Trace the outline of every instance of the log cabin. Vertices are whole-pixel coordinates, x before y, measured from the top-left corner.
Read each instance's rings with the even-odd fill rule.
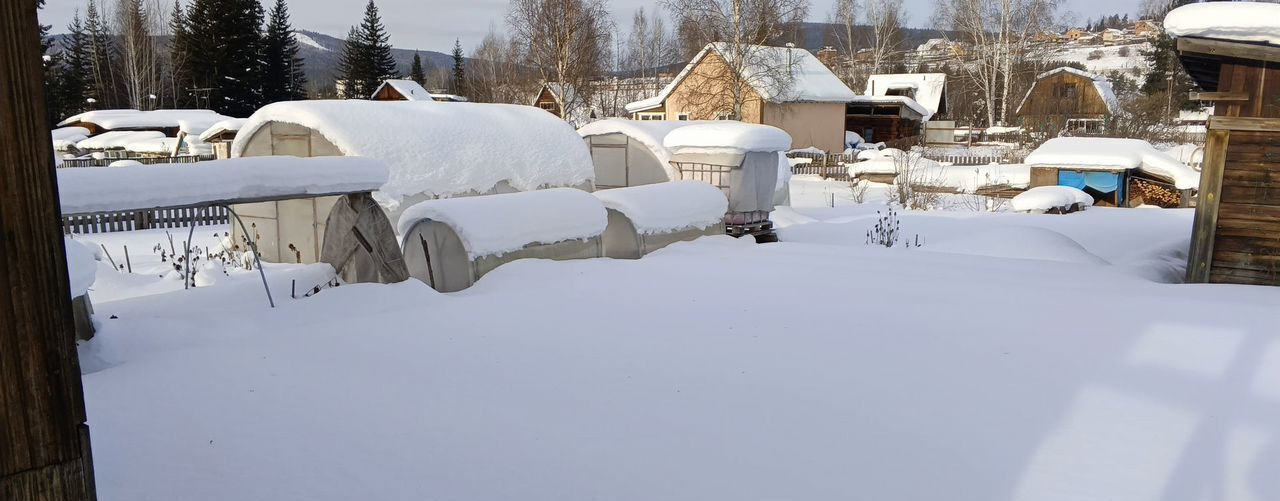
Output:
[[[1109,82],[1103,77],[1070,67],[1060,67],[1040,74],[1015,111],[1015,115],[1022,126],[1031,131],[1040,132],[1052,137],[1063,131],[1069,131],[1076,135],[1099,135],[1106,131],[1107,120],[1119,110],[1118,101]]]

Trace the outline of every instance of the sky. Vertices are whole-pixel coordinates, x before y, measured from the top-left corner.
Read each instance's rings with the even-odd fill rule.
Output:
[[[508,4],[507,0],[375,0],[391,35],[392,43],[395,47],[450,52],[455,39],[460,39],[465,50],[479,43],[491,24],[501,28]],[[351,26],[360,22],[366,0],[287,0],[294,28],[323,33],[343,38]],[[1140,0],[1063,0],[1063,8],[1081,24],[1087,19],[1115,13],[1134,15]],[[48,0],[40,15],[42,23],[55,25],[53,33],[63,33],[75,10],[83,11],[88,0]],[[648,11],[662,10],[657,0],[609,0],[616,19],[622,31],[628,30],[632,13],[642,6]],[[928,27],[935,0],[904,0],[908,16],[906,25],[913,27]],[[811,0],[810,21],[823,21],[830,10],[833,0]],[[149,0],[157,2],[167,11],[171,9],[172,0]],[[100,4],[115,3],[111,0],[98,0]],[[268,9],[272,0],[262,0]]]

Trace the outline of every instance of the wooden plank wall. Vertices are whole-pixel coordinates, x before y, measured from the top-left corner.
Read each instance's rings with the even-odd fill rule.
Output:
[[[203,213],[197,208],[156,209],[135,211],[105,212],[96,214],[64,216],[62,220],[63,233],[68,234],[102,233],[162,228],[174,228],[185,227],[191,224],[198,226],[229,224],[229,215],[226,207],[208,207]]]

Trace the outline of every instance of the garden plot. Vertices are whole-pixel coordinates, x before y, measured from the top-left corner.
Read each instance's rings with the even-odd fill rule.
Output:
[[[255,277],[233,269],[229,279],[192,290],[97,301],[98,337],[81,347],[99,498],[109,500],[335,499],[736,499],[1175,500],[1192,491],[1237,500],[1280,498],[1280,353],[1275,288],[1158,283],[1177,274],[1189,233],[1191,211],[1098,209],[1067,215],[958,212],[898,213],[902,235],[921,235],[920,248],[867,246],[865,234],[888,210],[882,202],[825,204],[822,182],[798,176],[791,195],[797,207],[776,213],[783,243],[758,245],[721,236],[674,244],[638,260],[516,261],[494,270],[465,292],[443,295],[418,282],[349,285],[268,308]],[[272,289],[328,272],[324,265],[267,267]]]

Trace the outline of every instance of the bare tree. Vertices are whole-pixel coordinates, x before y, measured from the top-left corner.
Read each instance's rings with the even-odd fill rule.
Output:
[[[498,32],[494,26],[490,26],[489,31],[478,46],[473,50],[467,71],[472,100],[480,102],[509,103],[526,103],[536,84],[528,71],[523,68],[519,58],[519,48],[513,40],[508,39]]]
[[[120,54],[121,76],[126,98],[130,107],[141,110],[155,108],[155,93],[159,91],[161,66],[158,52],[153,40],[156,16],[153,9],[148,7],[143,0],[119,0],[116,9],[116,30],[120,35]]]
[[[1030,38],[1036,33],[1051,26],[1057,6],[1057,0],[938,0],[934,21],[938,25],[950,28],[968,48],[972,60],[959,67],[971,76],[983,98],[989,124],[1002,124],[1008,119],[1010,97],[1016,68],[1030,56]]]
[[[828,22],[832,27],[831,38],[838,55],[844,58],[852,58],[858,50],[858,45],[855,39],[855,31],[857,27],[859,12],[856,0],[836,0],[828,17]],[[838,76],[847,84],[852,82],[851,73],[848,69],[849,65],[839,65],[837,72]]]
[[[872,51],[872,73],[879,73],[893,53],[898,50],[902,41],[901,27],[904,21],[905,13],[902,0],[869,0],[864,7],[866,22],[870,29],[870,36],[869,45]]]
[[[684,45],[698,40],[711,46],[706,60],[696,66],[692,74],[685,80],[691,106],[699,110],[703,118],[715,118],[707,115],[726,115],[730,118],[741,119],[749,99],[769,97],[759,95],[761,90],[772,96],[781,96],[792,88],[795,57],[810,57],[807,53],[794,55],[792,51],[807,52],[802,49],[768,47],[803,21],[808,11],[808,0],[664,0],[663,5],[668,9],[679,30],[678,37]]]
[[[631,32],[628,38],[624,57],[620,57],[621,69],[637,77],[651,80],[655,85],[659,84],[660,67],[671,63],[675,49],[673,40],[667,29],[661,16],[657,15],[649,17],[642,6],[633,15]]]
[[[590,101],[591,80],[605,70],[610,62],[613,21],[604,0],[512,0],[507,20],[523,60],[536,69],[544,82],[558,83],[562,88],[561,103],[565,118],[579,117]]]

